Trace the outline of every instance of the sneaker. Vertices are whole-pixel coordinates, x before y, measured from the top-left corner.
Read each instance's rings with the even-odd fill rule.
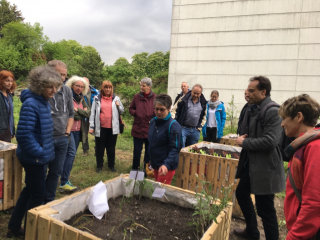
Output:
[[[8,230],[7,234],[7,238],[19,237],[20,236],[25,236],[25,232],[23,228],[20,229],[15,231],[11,230]]]
[[[98,173],[102,171],[102,168],[97,168],[96,171]]]
[[[59,187],[59,192],[62,193],[72,193],[78,190],[78,187],[72,185],[72,184],[69,180],[65,185],[61,186],[61,183]]]

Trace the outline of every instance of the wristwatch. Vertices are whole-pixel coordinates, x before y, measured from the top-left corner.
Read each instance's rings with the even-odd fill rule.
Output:
[[[69,133],[65,132],[64,134],[69,137],[71,134],[72,133]]]

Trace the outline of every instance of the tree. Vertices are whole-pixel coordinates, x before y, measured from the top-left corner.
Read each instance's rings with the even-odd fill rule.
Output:
[[[11,5],[10,4],[9,2],[5,0],[1,0],[0,3],[0,31],[1,31],[5,24],[16,21],[23,21],[24,19],[21,12],[17,10],[17,6],[15,4]],[[1,33],[0,35],[0,39],[2,37]]]
[[[131,65],[132,73],[134,74],[134,78],[138,79],[142,79],[142,78],[147,76],[148,55],[148,53],[147,52],[143,52],[139,54],[135,54],[132,58],[133,59]]]

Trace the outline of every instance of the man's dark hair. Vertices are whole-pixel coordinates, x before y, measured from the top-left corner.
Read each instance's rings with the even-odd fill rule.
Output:
[[[257,76],[250,78],[250,82],[254,81],[258,81],[259,82],[257,86],[257,87],[260,91],[262,90],[266,90],[266,96],[271,96],[270,91],[271,93],[271,84],[270,80],[266,77],[262,76]]]
[[[166,94],[159,94],[155,97],[154,104],[155,106],[156,104],[157,103],[163,105],[163,106],[167,108],[166,109],[170,110],[172,104],[172,100],[170,96]]]

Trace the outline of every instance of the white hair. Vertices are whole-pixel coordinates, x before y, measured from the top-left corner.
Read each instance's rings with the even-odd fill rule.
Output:
[[[143,83],[147,85],[148,86],[152,87],[152,82],[151,78],[146,77],[142,79],[140,83]]]
[[[89,87],[89,85],[87,81],[81,77],[77,76],[73,76],[69,79],[68,80],[65,85],[71,88],[72,90],[72,88],[75,84],[78,81],[82,81],[84,85],[84,89],[82,90],[82,94],[85,95],[87,94]]]

